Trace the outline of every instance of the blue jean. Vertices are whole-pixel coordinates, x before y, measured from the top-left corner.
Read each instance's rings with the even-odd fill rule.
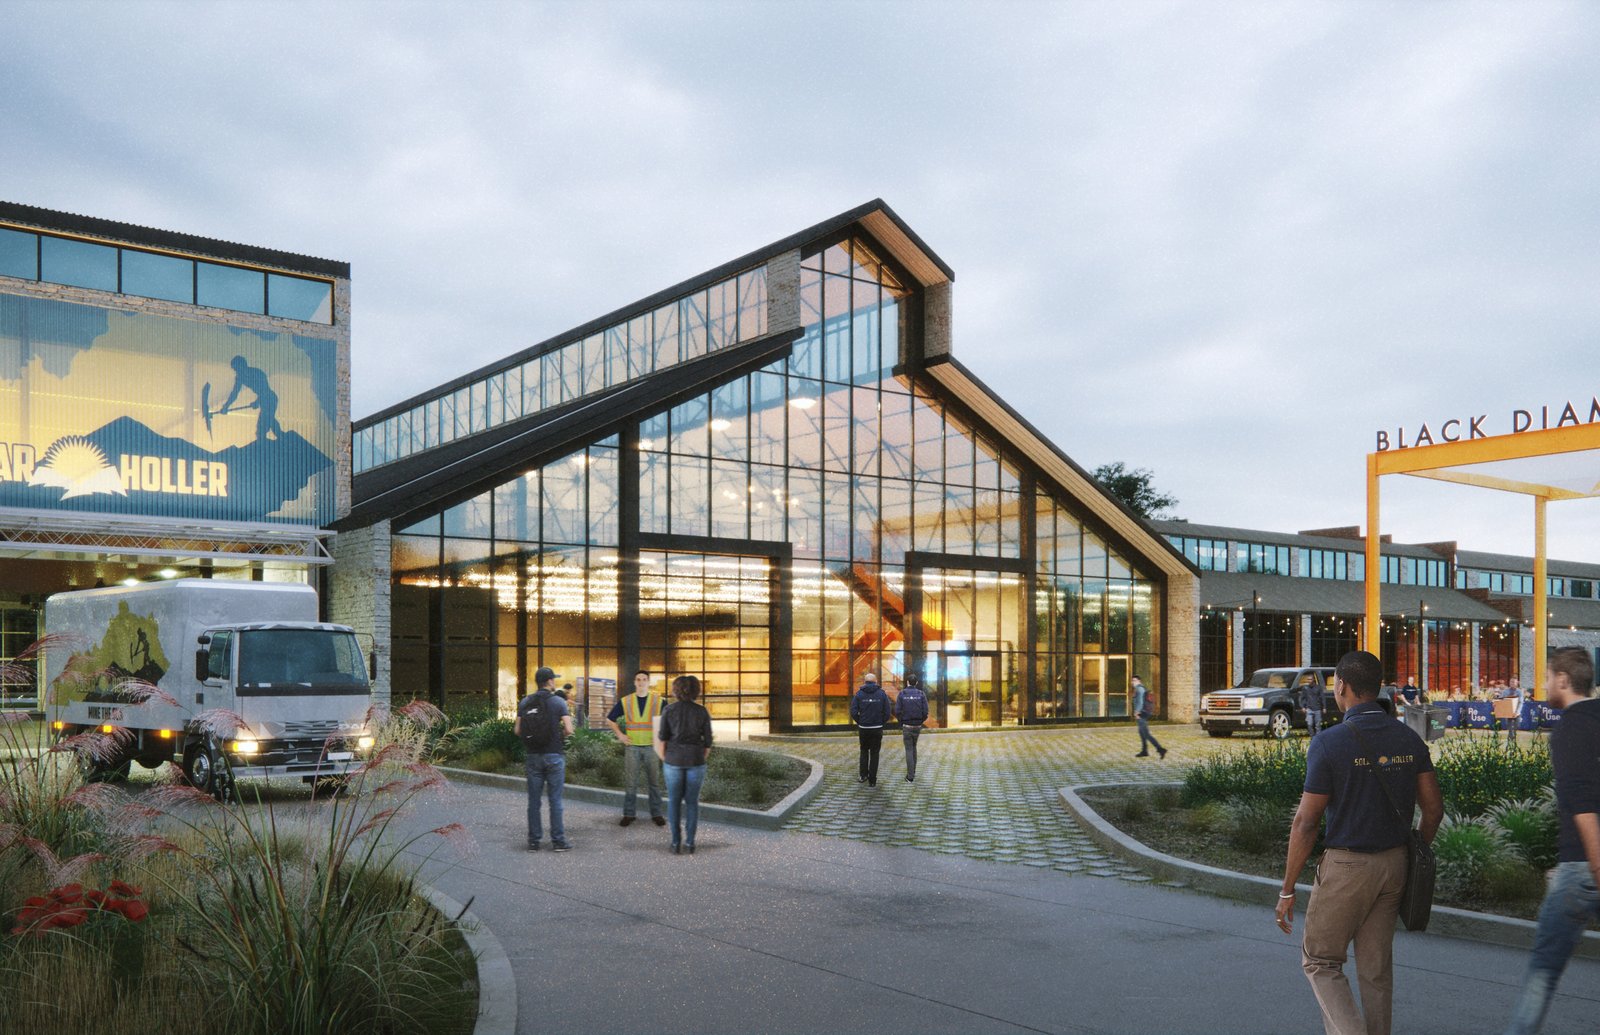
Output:
[[[537,844],[542,838],[541,809],[541,796],[548,795],[552,843],[565,843],[562,796],[565,777],[565,757],[563,753],[528,754],[524,760],[528,787],[528,803],[527,807],[528,837],[530,844]]]
[[[1600,914],[1600,893],[1587,862],[1562,862],[1556,867],[1538,915],[1536,935],[1522,991],[1506,1031],[1507,1035],[1526,1035],[1540,1030],[1561,975],[1590,922]]]
[[[697,766],[686,767],[667,764],[663,766],[667,793],[668,820],[672,831],[672,844],[694,845],[697,827],[699,795],[708,767],[703,763]],[[686,839],[680,824],[686,820]]]
[[[1150,732],[1147,718],[1139,714],[1136,718],[1136,723],[1140,738],[1140,745],[1141,753],[1148,753],[1149,746],[1154,745],[1159,753],[1165,754],[1165,749]]]
[[[1320,730],[1322,723],[1322,711],[1319,709],[1307,709],[1305,714],[1308,733],[1310,737],[1314,738]]]

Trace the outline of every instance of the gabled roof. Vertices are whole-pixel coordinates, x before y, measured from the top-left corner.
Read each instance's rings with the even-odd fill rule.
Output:
[[[1130,546],[1169,575],[1188,575],[1200,572],[1143,519],[1105,491],[1093,477],[1055,445],[961,363],[946,356],[925,368],[925,372],[1002,435],[1008,443],[1071,495],[1074,500]]]
[[[668,302],[725,280],[729,276],[761,265],[782,254],[841,235],[859,226],[923,287],[954,280],[954,272],[879,198],[857,207],[565,331],[353,422],[356,431],[523,363],[535,357],[651,311]]]
[[[1363,582],[1226,572],[1203,572],[1200,584],[1201,606],[1233,608],[1241,604],[1249,608],[1253,593],[1260,593],[1262,611],[1363,616],[1365,607]],[[1507,615],[1486,603],[1458,591],[1444,588],[1385,584],[1381,586],[1381,608],[1385,615],[1403,613],[1414,618],[1420,604],[1426,604],[1428,619],[1497,623],[1507,620]]]

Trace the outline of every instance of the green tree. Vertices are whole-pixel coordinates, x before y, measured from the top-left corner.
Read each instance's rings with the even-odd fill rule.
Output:
[[[1168,517],[1178,501],[1175,497],[1158,491],[1152,486],[1153,472],[1142,468],[1130,469],[1121,461],[1099,465],[1092,473],[1096,481],[1112,496],[1142,517],[1156,519]]]

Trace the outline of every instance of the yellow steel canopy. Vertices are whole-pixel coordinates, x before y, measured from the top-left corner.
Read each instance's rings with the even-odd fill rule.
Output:
[[[1548,642],[1547,613],[1546,506],[1549,501],[1600,497],[1600,422],[1369,453],[1367,460],[1367,505],[1364,648],[1375,655],[1379,654],[1380,586],[1379,478],[1384,475],[1402,474],[1529,495],[1534,499],[1534,602],[1535,626],[1533,694],[1542,698]]]

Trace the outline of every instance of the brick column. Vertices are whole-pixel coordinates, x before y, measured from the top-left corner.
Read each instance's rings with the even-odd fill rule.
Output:
[[[386,703],[390,700],[391,649],[390,597],[391,593],[391,551],[389,522],[384,521],[365,528],[339,533],[334,539],[330,549],[335,561],[329,580],[328,614],[333,622],[350,626],[356,631],[363,647],[374,646],[377,656],[377,677],[373,684],[373,701]]]
[[[1242,611],[1236,610],[1232,613],[1231,630],[1231,685],[1238,686],[1242,684],[1245,678],[1244,665],[1245,644],[1244,615]]]
[[[1312,617],[1308,614],[1301,614],[1299,618],[1300,665],[1311,665],[1315,663],[1312,654],[1311,638],[1312,634]]]
[[[1165,634],[1166,659],[1165,686],[1167,719],[1176,722],[1197,722],[1199,707],[1199,578],[1190,574],[1169,576],[1167,588]]]

